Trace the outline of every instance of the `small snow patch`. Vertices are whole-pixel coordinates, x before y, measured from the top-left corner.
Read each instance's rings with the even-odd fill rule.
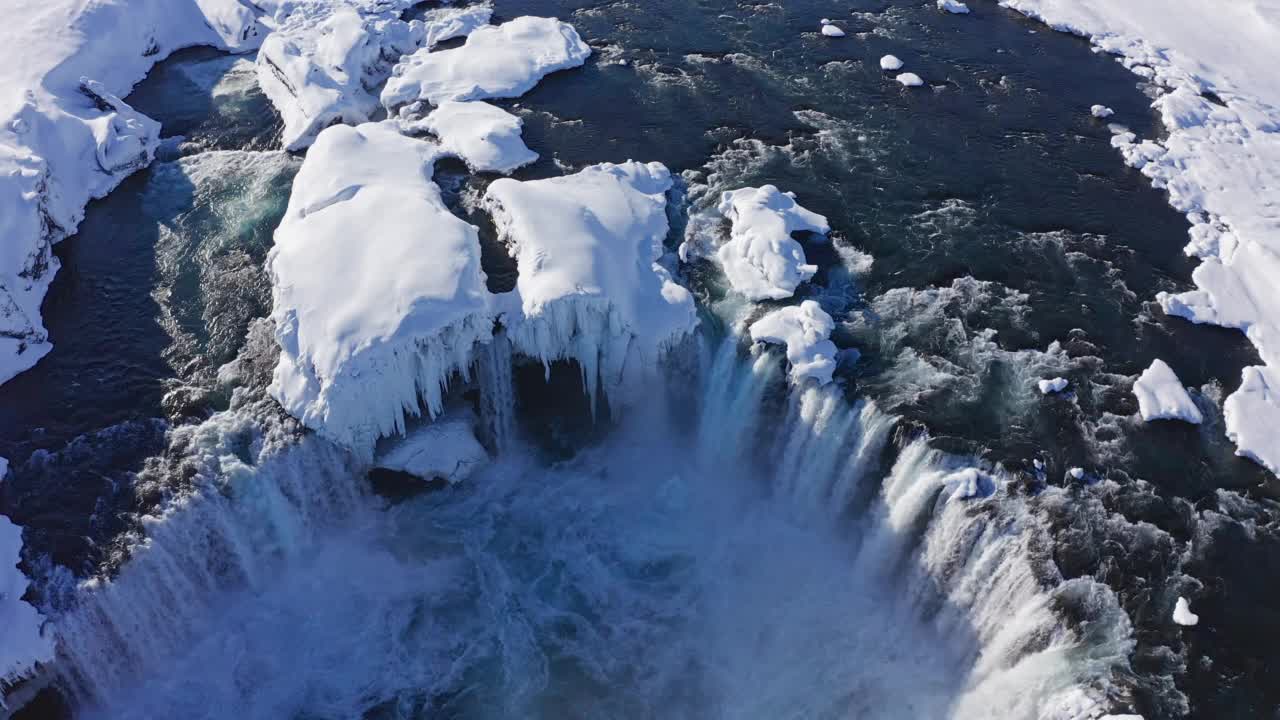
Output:
[[[828,21],[823,23],[821,30],[822,35],[829,37],[844,37],[846,34],[844,30],[833,24]]]
[[[891,71],[895,71],[901,69],[905,63],[894,55],[885,55],[880,60],[880,66],[882,70]]]
[[[1176,624],[1187,627],[1196,626],[1199,621],[1199,616],[1191,611],[1188,600],[1183,597],[1179,597],[1176,603],[1172,618]]]
[[[1070,383],[1064,378],[1059,377],[1051,379],[1043,379],[1038,382],[1039,391],[1043,394],[1051,394],[1061,392],[1067,388]]]
[[[1083,468],[1077,467],[1069,469],[1068,474],[1069,476],[1076,480],[1080,480],[1084,478],[1085,472]]]
[[[925,83],[920,76],[914,73],[909,72],[900,74],[896,77],[896,81],[907,87],[917,87],[921,86]]]
[[[969,14],[970,10],[966,4],[957,0],[937,0],[937,7],[942,10],[952,14]]]
[[[1096,118],[1103,119],[1113,116],[1115,114],[1113,110],[1107,106],[1095,104],[1090,108],[1091,115]]]

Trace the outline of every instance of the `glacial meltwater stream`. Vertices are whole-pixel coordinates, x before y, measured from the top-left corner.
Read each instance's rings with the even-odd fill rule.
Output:
[[[57,247],[63,265],[44,306],[55,350],[35,368],[0,387],[0,454],[11,461],[0,510],[26,528],[25,563],[60,644],[49,687],[27,713],[90,718],[726,718],[1095,718],[1109,712],[1176,718],[1193,696],[1203,717],[1250,717],[1280,702],[1259,658],[1280,631],[1236,620],[1266,603],[1252,573],[1277,571],[1274,506],[1263,504],[1265,472],[1235,455],[1221,428],[1220,401],[1256,356],[1241,335],[1164,317],[1151,299],[1190,286],[1184,219],[1110,148],[1111,130],[1087,111],[1103,101],[1139,136],[1158,132],[1135,76],[1087,47],[978,0],[963,21],[916,2],[495,0],[495,22],[531,13],[570,21],[594,49],[586,67],[549,76],[522,98],[498,103],[524,119],[524,140],[543,157],[515,178],[549,178],[604,161],[660,161],[680,177],[668,198],[667,264],[698,299],[701,329],[666,357],[643,401],[593,418],[577,366],[546,369],[496,340],[448,400],[478,416],[493,462],[456,486],[392,493],[370,482],[367,464],[290,419],[265,392],[279,353],[270,327],[271,285],[262,268],[302,158],[277,149],[278,119],[258,89],[250,60],[191,49],[162,62],[128,99],[170,135],[156,162],[90,208],[78,234]],[[712,243],[726,228],[713,211],[722,191],[773,183],[831,221],[833,238],[800,237],[817,275],[798,290],[836,318],[837,382],[823,387],[789,383],[783,352],[744,340],[740,322],[758,316],[706,258],[677,261],[677,247]],[[445,161],[434,172],[451,210],[480,229],[490,290],[510,290],[517,272],[477,200],[493,178]],[[1135,422],[1133,380],[1157,356],[1175,365],[1207,417],[1201,428]],[[1167,620],[1177,597],[1195,587],[1218,627],[1185,637]],[[876,64],[887,53],[906,59],[928,87],[904,89]],[[837,43],[817,32],[819,17],[837,18],[849,32]],[[1045,397],[1035,380],[1069,377],[1073,392]]]

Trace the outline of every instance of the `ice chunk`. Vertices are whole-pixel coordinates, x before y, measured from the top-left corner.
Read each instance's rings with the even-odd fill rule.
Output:
[[[1059,377],[1051,379],[1043,379],[1038,382],[1038,388],[1042,394],[1049,394],[1061,392],[1067,388],[1070,383],[1064,378]]]
[[[1199,616],[1191,611],[1188,600],[1184,597],[1180,596],[1176,602],[1172,617],[1173,621],[1177,624],[1183,626],[1188,627],[1197,625],[1199,621]]]
[[[1085,472],[1083,468],[1078,467],[1074,467],[1068,470],[1068,475],[1072,478],[1076,480],[1082,480],[1085,476]]]
[[[828,37],[844,37],[846,34],[844,30],[826,20],[821,27],[821,34]]]
[[[386,452],[375,460],[376,467],[407,473],[427,481],[439,479],[454,483],[464,481],[490,461],[489,455],[476,437],[474,429],[474,418],[466,413],[444,415],[411,431],[403,438],[395,441]]]
[[[1227,435],[1237,446],[1236,454],[1251,459],[1267,468],[1273,473],[1280,475],[1280,444],[1277,440],[1277,430],[1280,426],[1280,373],[1268,366],[1246,367],[1242,373],[1243,378],[1240,388],[1224,401],[1224,412]]]
[[[750,325],[750,334],[753,341],[785,345],[787,357],[790,364],[790,377],[793,382],[800,383],[806,378],[812,378],[822,385],[830,382],[836,366],[837,347],[828,339],[834,327],[834,321],[816,301],[806,300],[799,305],[777,309]]]
[[[1116,113],[1110,108],[1100,104],[1096,104],[1090,107],[1091,115],[1096,118],[1103,119],[1113,116]]]
[[[750,300],[783,299],[791,297],[799,285],[812,277],[817,271],[816,266],[808,264],[803,248],[792,237],[792,233],[803,231],[825,234],[830,232],[830,227],[825,217],[801,207],[791,194],[781,192],[772,184],[757,188],[743,188],[722,193],[718,209],[732,224],[730,240],[719,248],[716,255],[732,287]]]
[[[1203,421],[1202,415],[1171,368],[1161,360],[1156,359],[1134,384],[1133,392],[1139,403],[1141,417],[1145,422],[1160,419],[1183,420],[1197,425]]]
[[[566,358],[579,362],[588,392],[593,397],[600,382],[608,392],[621,386],[628,357],[636,354],[637,368],[653,367],[660,354],[695,328],[698,322],[692,297],[658,262],[668,230],[665,193],[673,183],[669,172],[662,164],[631,162],[590,166],[573,175],[525,182],[502,178],[489,185],[484,201],[519,268],[517,287],[522,317],[505,316],[514,348],[545,363]]]
[[[968,14],[970,10],[967,5],[957,0],[937,0],[937,7],[941,10],[954,14]]]
[[[521,137],[523,121],[518,117],[490,104],[482,102],[458,102],[448,101],[443,103],[418,125],[433,133],[440,140],[441,152],[461,158],[473,171],[509,174],[512,170],[536,161],[539,156],[525,145]]]
[[[885,55],[880,60],[880,66],[882,70],[891,71],[895,71],[901,69],[905,63],[894,55]]]
[[[436,105],[449,100],[469,100],[516,97],[528,92],[543,77],[549,73],[582,65],[592,52],[572,26],[552,18],[523,16],[498,26],[486,26],[471,33],[462,47],[436,52],[421,50],[404,59],[394,70],[381,95],[382,104],[391,112],[421,99]]]
[[[29,676],[36,664],[50,662],[54,656],[54,644],[51,636],[43,631],[44,619],[36,608],[21,599],[29,584],[29,579],[15,566],[19,563],[22,544],[22,530],[5,517],[0,516],[0,688]],[[7,462],[0,458],[0,479],[4,474]],[[0,692],[0,709],[3,709],[3,694]]]
[[[269,391],[285,409],[308,426],[367,455],[379,437],[403,433],[406,416],[437,415],[443,410],[443,394],[452,373],[468,373],[476,344],[490,340],[493,324],[476,229],[454,216],[444,204],[431,175],[438,150],[434,144],[400,135],[394,122],[331,127],[320,134],[297,175],[286,214],[276,232],[267,267],[273,284],[275,335],[283,350]]]
[[[914,73],[909,72],[907,73],[903,73],[896,76],[896,81],[907,87],[917,87],[921,86],[925,83],[920,76]]]

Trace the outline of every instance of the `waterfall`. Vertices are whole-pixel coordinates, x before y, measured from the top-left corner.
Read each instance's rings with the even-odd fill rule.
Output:
[[[481,426],[486,441],[494,453],[499,455],[510,450],[515,433],[515,417],[516,405],[512,367],[512,347],[504,329],[494,332],[494,338],[480,354],[479,367]]]

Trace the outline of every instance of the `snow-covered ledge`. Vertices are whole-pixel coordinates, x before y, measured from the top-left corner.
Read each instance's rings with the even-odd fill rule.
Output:
[[[1099,50],[1118,55],[1125,66],[1164,89],[1153,105],[1160,113],[1169,136],[1161,142],[1137,140],[1130,132],[1117,135],[1112,142],[1132,165],[1168,191],[1170,205],[1187,214],[1192,226],[1186,253],[1204,260],[1192,275],[1198,290],[1158,297],[1166,312],[1194,321],[1241,329],[1256,347],[1265,365],[1244,369],[1242,387],[1226,399],[1224,407],[1227,432],[1242,454],[1280,475],[1280,290],[1280,127],[1280,73],[1276,73],[1273,48],[1280,47],[1280,6],[1272,0],[1239,0],[1225,4],[1195,0],[1002,0],[1001,4],[1063,31],[1088,37]]]

